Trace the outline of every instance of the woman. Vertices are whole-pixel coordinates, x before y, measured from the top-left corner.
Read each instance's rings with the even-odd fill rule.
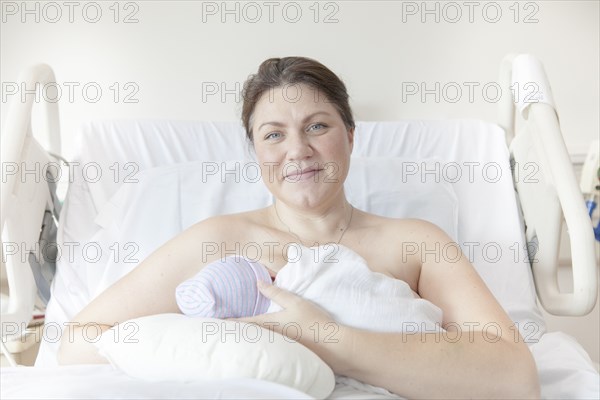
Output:
[[[76,316],[75,323],[97,322],[105,330],[119,322],[151,314],[178,312],[174,291],[178,284],[192,276],[219,256],[206,257],[201,254],[199,243],[210,242],[232,249],[251,242],[262,246],[261,263],[275,274],[288,262],[281,251],[273,251],[272,243],[296,242],[304,246],[340,244],[364,258],[371,270],[406,282],[415,294],[439,307],[443,313],[441,340],[424,340],[423,335],[372,332],[338,324],[335,341],[312,340],[312,334],[296,338],[321,357],[335,372],[410,398],[479,398],[540,397],[537,373],[532,356],[510,320],[466,258],[450,263],[426,253],[424,249],[441,248],[453,241],[435,225],[419,220],[384,218],[355,209],[346,199],[343,184],[348,172],[354,137],[354,122],[344,84],[334,73],[316,61],[297,56],[263,61],[257,74],[249,77],[244,86],[243,122],[261,168],[263,180],[276,200],[272,206],[253,211],[214,217],[198,223],[164,245],[129,274],[109,288]],[[301,297],[277,287],[268,285],[259,289],[264,295],[282,307],[282,311],[244,319],[280,331],[286,323],[293,322],[306,331],[317,325],[326,336],[327,323],[334,322],[326,311]],[[63,340],[59,356],[60,363],[106,362],[89,343],[80,340],[76,330],[74,340]],[[490,333],[477,330],[491,322],[505,332],[490,340]],[[420,244],[417,254],[402,254],[402,244],[407,242]]]

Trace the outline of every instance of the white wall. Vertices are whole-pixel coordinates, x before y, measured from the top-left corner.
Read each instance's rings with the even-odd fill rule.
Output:
[[[496,120],[496,105],[486,100],[481,89],[488,82],[497,82],[499,64],[505,53],[530,51],[542,60],[552,83],[567,145],[573,155],[585,154],[590,141],[599,135],[599,6],[597,1],[552,1],[520,2],[516,8],[513,1],[476,2],[471,10],[465,3],[426,2],[426,7],[440,10],[437,14],[423,14],[422,2],[366,1],[306,2],[274,2],[271,24],[266,2],[232,2],[160,1],[121,2],[116,24],[114,2],[75,2],[70,23],[69,7],[62,3],[19,2],[2,1],[1,56],[2,91],[16,81],[20,70],[36,62],[45,62],[53,67],[63,92],[61,104],[65,154],[72,152],[70,136],[81,121],[93,118],[159,118],[231,120],[239,117],[234,94],[226,95],[223,102],[218,94],[203,99],[203,86],[214,84],[233,90],[268,56],[303,55],[317,58],[341,75],[348,85],[357,119],[368,120],[411,118],[469,117]],[[402,87],[413,82],[434,88],[437,81],[449,91],[436,103],[433,95],[428,95],[423,103],[417,94],[402,100]],[[96,82],[104,92],[97,103],[86,101],[81,89],[86,84]],[[140,101],[136,104],[113,101],[117,81],[121,96],[140,89],[132,98]],[[471,103],[464,82],[478,83]],[[452,82],[462,87],[463,93],[456,103],[449,102],[455,95]],[[76,82],[73,101],[69,101],[67,82]],[[103,14],[97,23],[91,23],[95,15],[97,3]],[[3,123],[8,105],[3,97],[1,107]],[[221,14],[225,7],[240,10],[237,14]],[[298,8],[302,14],[297,23],[290,23]],[[124,18],[131,14],[138,23],[123,23]],[[262,13],[259,22],[252,23],[258,9]],[[457,9],[462,14],[457,23],[448,22],[455,19]],[[495,20],[497,9],[502,13],[497,23],[487,22]],[[324,23],[330,13],[337,22]],[[219,9],[215,16],[206,12],[215,7]],[[22,4],[31,10],[40,10],[27,15]],[[416,15],[409,14],[413,7],[420,8]],[[94,89],[87,92],[93,99]],[[135,86],[123,87],[129,81]]]
[[[2,23],[0,33],[0,79],[2,83],[1,121],[3,127],[10,101],[19,101],[19,94],[10,94],[20,70],[34,63],[45,62],[53,66],[62,94],[60,102],[64,154],[69,158],[73,153],[73,133],[82,121],[101,118],[158,118],[216,120],[237,120],[240,108],[235,94],[222,92],[211,95],[206,89],[213,86],[234,91],[266,57],[301,55],[317,58],[338,73],[348,86],[357,120],[391,120],[405,118],[478,118],[496,121],[496,104],[480,90],[486,83],[497,83],[500,62],[506,53],[529,52],[540,58],[544,64],[553,89],[567,147],[574,160],[582,160],[591,141],[599,136],[600,49],[599,5],[597,1],[474,2],[472,9],[464,2],[427,2],[426,7],[438,13],[423,14],[423,3],[394,1],[274,2],[271,16],[267,2],[227,2],[226,7],[240,12],[223,15],[223,2],[161,1],[111,2],[76,2],[71,17],[66,3],[2,1]],[[554,319],[551,328],[568,327],[581,335],[594,359],[598,360],[598,326],[591,326],[588,319]],[[439,81],[441,97],[437,103],[433,95],[403,97],[403,86],[422,82],[431,90]],[[453,103],[452,85],[463,88],[462,96]],[[471,102],[465,81],[477,85]],[[93,86],[101,87],[102,94],[96,103],[90,101],[95,95]],[[89,22],[96,18],[96,7],[103,12],[97,23]],[[129,95],[138,103],[127,103],[122,96]],[[81,89],[85,84],[90,88],[87,99]],[[292,23],[298,10],[302,11],[298,22]],[[138,22],[123,23],[127,15]],[[121,96],[116,102],[113,96],[117,88]],[[23,13],[23,4],[34,13]],[[69,85],[76,88],[69,99]],[[327,15],[334,21],[326,24]]]

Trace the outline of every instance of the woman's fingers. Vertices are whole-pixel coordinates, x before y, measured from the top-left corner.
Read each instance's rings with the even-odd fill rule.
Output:
[[[229,318],[232,320],[257,324],[263,326],[268,326],[286,316],[281,313],[285,314],[285,310],[299,304],[303,299],[299,296],[289,291],[276,286],[267,284],[261,281],[257,281],[257,286],[261,293],[266,297],[277,304],[282,307],[283,310],[277,312],[252,316],[236,318]]]
[[[284,309],[285,309],[299,302],[301,298],[295,294],[279,287],[272,285],[268,285],[261,281],[258,281],[257,286],[261,293],[266,297],[273,301]]]

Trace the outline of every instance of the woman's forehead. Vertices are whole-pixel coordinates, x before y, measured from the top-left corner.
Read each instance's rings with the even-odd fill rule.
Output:
[[[259,122],[265,118],[273,118],[278,114],[283,117],[304,118],[305,116],[320,113],[321,115],[328,114],[335,116],[336,110],[332,103],[318,90],[307,85],[299,84],[278,87],[265,91],[257,103],[254,114],[253,122]]]

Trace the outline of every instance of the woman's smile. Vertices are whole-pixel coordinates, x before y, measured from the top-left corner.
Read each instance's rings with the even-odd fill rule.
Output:
[[[324,169],[317,166],[312,166],[304,169],[296,168],[297,169],[291,168],[286,168],[286,170],[293,170],[290,172],[284,172],[284,179],[288,182],[293,182],[311,180],[311,178],[314,178],[315,182],[318,181],[318,173]]]

